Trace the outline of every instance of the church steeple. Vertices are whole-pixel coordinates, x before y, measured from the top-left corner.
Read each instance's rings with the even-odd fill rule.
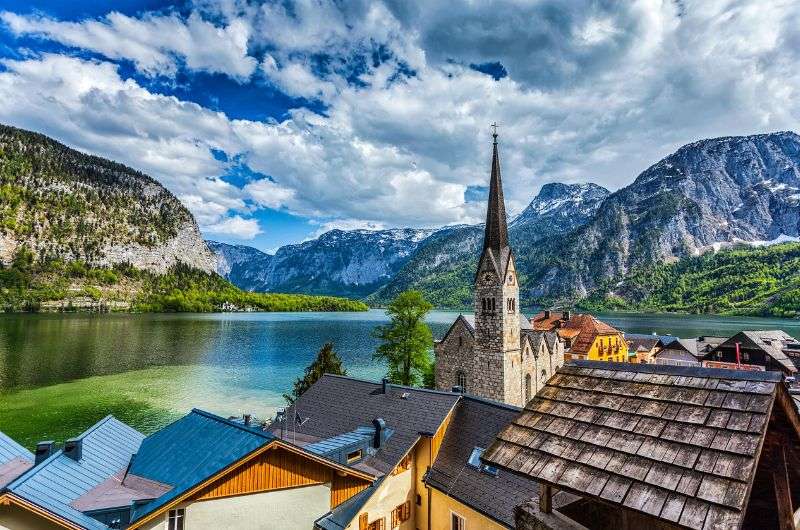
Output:
[[[487,215],[485,227],[484,250],[491,248],[495,256],[499,257],[502,249],[508,246],[508,233],[499,161],[496,124],[493,124],[493,152],[488,204]]]

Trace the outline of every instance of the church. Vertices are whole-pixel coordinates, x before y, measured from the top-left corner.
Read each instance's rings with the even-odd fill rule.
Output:
[[[555,331],[536,331],[519,307],[519,287],[513,252],[510,246],[502,186],[496,129],[493,134],[493,149],[484,241],[474,280],[474,317],[460,315],[441,339],[435,343],[435,383],[438,390],[450,390],[457,386],[462,392],[522,407],[537,392],[564,361],[564,346]]]

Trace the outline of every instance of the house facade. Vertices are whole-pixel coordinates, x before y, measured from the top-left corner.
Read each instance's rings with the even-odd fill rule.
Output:
[[[622,332],[589,314],[574,314],[570,311],[555,311],[545,310],[534,316],[530,321],[535,331],[555,331],[564,343],[565,360],[595,360],[617,362],[625,362],[629,360],[627,343]]]
[[[490,183],[483,247],[474,279],[474,319],[459,317],[441,340],[435,343],[435,384],[437,389],[446,391],[456,386],[471,394],[519,406],[539,388],[544,377],[549,377],[557,367],[563,364],[563,348],[555,335],[548,340],[533,337],[545,333],[535,331],[521,311],[519,304],[519,285],[514,256],[509,242],[496,133],[494,136]]]

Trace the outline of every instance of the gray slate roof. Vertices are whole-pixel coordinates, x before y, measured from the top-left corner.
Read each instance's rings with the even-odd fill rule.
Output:
[[[554,486],[692,528],[740,528],[755,474],[759,448],[766,433],[770,411],[780,388],[781,374],[776,372],[747,372],[721,369],[578,361],[564,365],[509,426],[503,430],[483,457],[492,464]]]
[[[82,455],[79,461],[75,461],[60,450],[49,457],[9,484],[7,488],[12,493],[48,511],[89,530],[105,530],[107,526],[73,508],[70,504],[128,465],[131,457],[138,449],[144,435],[109,415],[79,436],[82,441]]]
[[[429,485],[509,528],[514,528],[514,507],[525,502],[538,494],[537,481],[503,470],[495,477],[466,464],[475,447],[486,448],[491,444],[497,434],[517,417],[522,409],[500,403],[465,395],[457,405],[437,457],[425,481]]]
[[[420,437],[420,433],[431,435],[439,428],[459,398],[458,394],[392,385],[387,385],[388,393],[382,393],[382,384],[340,376],[326,374],[321,378],[292,405],[286,409],[287,423],[284,427],[284,439],[302,446],[301,440],[320,440],[353,431],[360,427],[371,424],[373,419],[384,418],[387,428],[393,430],[392,434],[375,454],[368,456],[354,467],[370,472],[387,473],[394,468]],[[275,421],[271,428],[275,436],[281,436],[281,425]],[[303,418],[302,425],[295,422],[296,414]]]

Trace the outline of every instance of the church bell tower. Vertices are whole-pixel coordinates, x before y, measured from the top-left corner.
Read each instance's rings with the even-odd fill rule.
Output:
[[[493,149],[491,173],[483,249],[479,260],[474,285],[475,347],[473,381],[474,393],[509,403],[521,405],[521,358],[519,288],[513,254],[509,244],[507,223],[501,177],[496,126],[493,126]]]

